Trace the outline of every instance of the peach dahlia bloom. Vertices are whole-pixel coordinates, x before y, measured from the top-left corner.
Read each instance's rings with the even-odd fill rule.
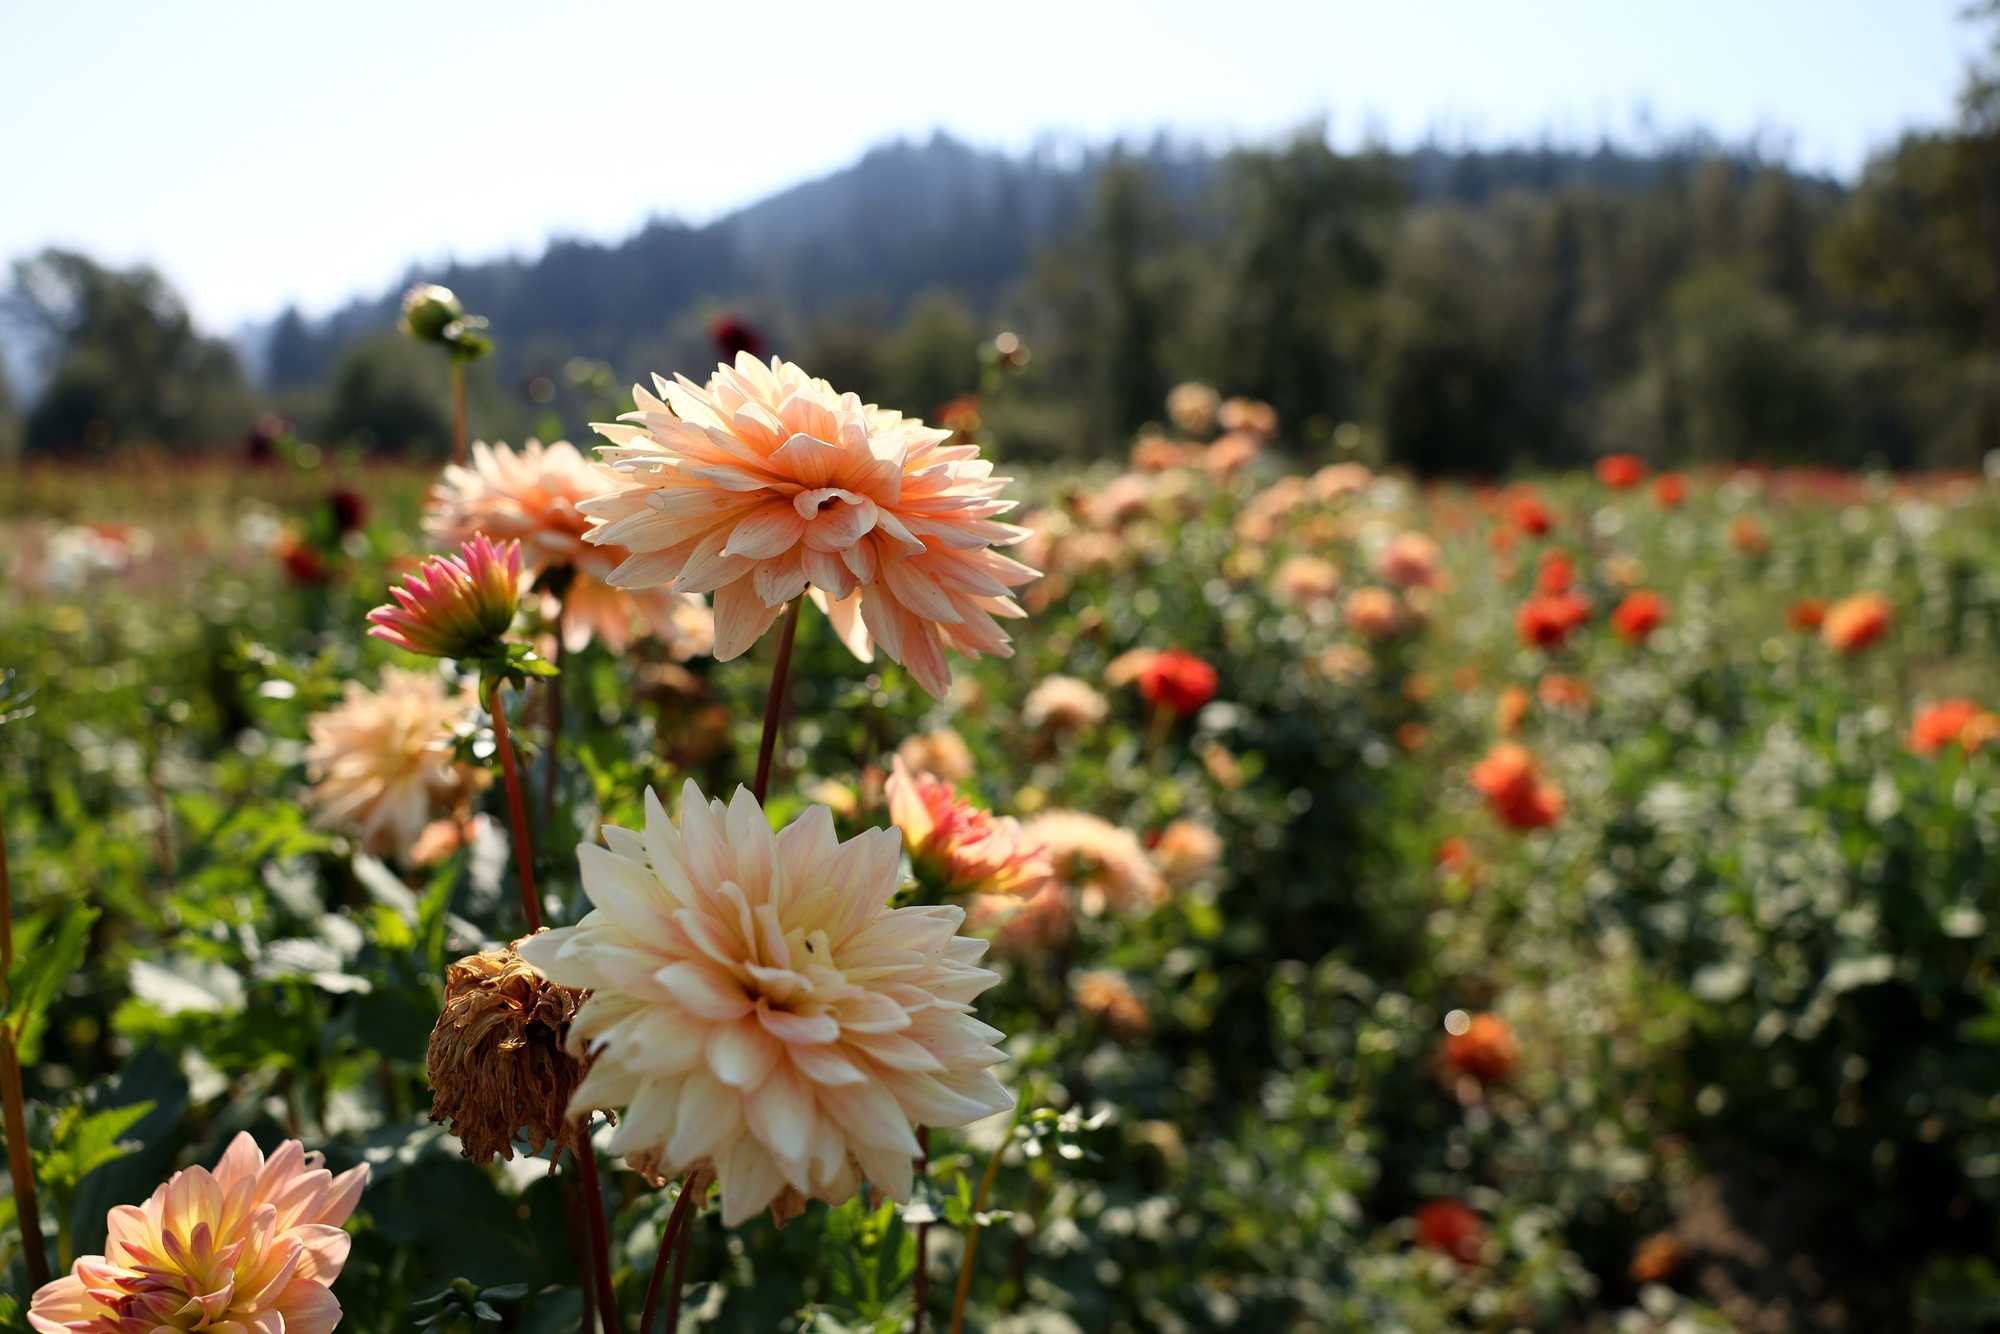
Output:
[[[1084,911],[1097,915],[1107,907],[1118,910],[1149,909],[1165,901],[1167,885],[1134,834],[1089,813],[1057,809],[1037,815],[1023,824],[1023,837],[1045,849],[1060,881],[1079,891]]]
[[[607,577],[630,553],[614,545],[594,545],[585,539],[592,522],[579,508],[583,502],[624,485],[615,473],[589,460],[566,440],[547,445],[531,438],[519,451],[503,443],[474,442],[470,465],[449,465],[430,493],[425,520],[427,532],[439,543],[457,544],[482,531],[496,540],[519,540],[529,581],[566,566],[574,574],[562,599],[564,648],[580,652],[594,637],[619,654],[643,633],[657,637],[678,660],[706,653],[713,642],[713,621],[702,599],[661,589],[619,589]],[[554,617],[558,599],[545,593],[541,604],[545,616]]]
[[[352,1212],[369,1177],[365,1164],[335,1177],[296,1140],[285,1141],[266,1159],[248,1133],[238,1133],[212,1171],[196,1165],[176,1173],[141,1206],[120,1205],[109,1212],[105,1253],[78,1258],[70,1274],[43,1286],[33,1297],[27,1321],[40,1334],[133,1334],[146,1331],[209,1330],[224,1334],[328,1334],[340,1321],[341,1307],[329,1289],[345,1265],[351,1242],[341,1226]]]
[[[378,691],[348,681],[339,704],[308,719],[307,774],[314,784],[308,798],[321,824],[353,832],[370,852],[385,856],[410,849],[434,817],[455,812],[489,780],[485,770],[456,760],[453,735],[471,719],[476,704],[469,690],[448,690],[438,674],[384,667]]]
[[[1075,677],[1057,674],[1043,678],[1027,695],[1022,706],[1021,721],[1032,730],[1046,729],[1061,733],[1077,732],[1101,723],[1108,716],[1109,704],[1103,695],[1088,683]]]
[[[815,806],[774,836],[759,803],[741,786],[727,807],[687,783],[676,821],[648,789],[644,831],[605,828],[606,847],[579,847],[583,887],[595,907],[579,924],[525,938],[518,954],[560,985],[591,990],[571,1026],[571,1043],[595,1056],[571,1109],[621,1108],[611,1152],[642,1158],[660,1176],[711,1164],[721,1182],[724,1225],[740,1224],[788,1191],[834,1204],[851,1197],[862,1175],[897,1200],[908,1199],[918,1147],[913,1126],[961,1126],[1014,1105],[988,1068],[1004,1059],[994,1043],[1002,1034],[972,1017],[972,1001],[999,979],[978,964],[986,942],[956,935],[965,913],[954,906],[888,908],[899,885],[901,838],[894,829],[870,830],[840,844],[828,808]]]
[[[705,386],[655,377],[657,396],[635,385],[636,411],[595,428],[611,442],[600,456],[628,481],[627,488],[586,502],[580,507],[598,523],[586,540],[632,552],[608,577],[616,586],[714,594],[717,659],[733,659],[753,645],[789,601],[810,591],[849,650],[866,662],[878,647],[938,698],[950,687],[946,650],[1009,657],[1012,644],[995,619],[1025,616],[1011,592],[1037,573],[994,549],[1025,540],[1028,530],[997,519],[1015,506],[975,445],[950,445],[951,434],[844,394],[779,358],[765,364],[745,354],[718,368]]]

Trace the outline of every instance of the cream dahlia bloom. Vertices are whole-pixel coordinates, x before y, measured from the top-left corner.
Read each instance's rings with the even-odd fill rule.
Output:
[[[978,964],[986,943],[955,935],[965,915],[958,907],[887,907],[899,883],[901,839],[894,829],[872,830],[840,844],[828,809],[814,806],[775,837],[758,802],[741,786],[726,808],[687,783],[677,822],[648,790],[644,832],[605,828],[606,847],[579,847],[583,885],[595,908],[577,926],[547,931],[519,942],[518,953],[560,985],[591,990],[571,1026],[571,1041],[595,1056],[571,1110],[622,1109],[610,1151],[638,1158],[662,1176],[710,1163],[721,1181],[723,1222],[732,1227],[769,1206],[787,1189],[834,1204],[852,1196],[861,1175],[897,1200],[908,1199],[918,1147],[913,1125],[959,1126],[1012,1107],[1012,1099],[987,1069],[1004,1058],[993,1042],[1003,1035],[973,1017],[971,1001],[999,979]]]
[[[369,1177],[365,1164],[335,1177],[323,1167],[323,1156],[286,1140],[266,1159],[248,1133],[238,1133],[213,1171],[196,1165],[172,1175],[142,1206],[118,1206],[109,1212],[105,1253],[78,1258],[71,1272],[35,1292],[27,1320],[39,1334],[134,1334],[141,1331],[206,1330],[222,1334],[327,1334],[340,1322],[341,1308],[330,1290],[349,1254],[350,1239],[340,1226],[352,1212]]]
[[[655,377],[658,396],[634,386],[635,409],[618,424],[595,424],[610,443],[599,454],[629,485],[579,507],[599,523],[586,540],[627,548],[632,554],[608,576],[616,586],[714,594],[716,658],[733,659],[753,645],[789,601],[810,591],[850,650],[866,662],[878,647],[939,698],[951,682],[944,650],[1008,657],[1012,644],[994,619],[1025,616],[1010,594],[1037,573],[993,549],[1024,540],[1028,530],[997,520],[1014,507],[975,445],[947,445],[952,433],[861,401],[775,357],[767,366],[744,352],[701,385]]]
[[[455,812],[490,779],[483,769],[456,761],[453,734],[472,717],[476,705],[470,691],[449,691],[437,673],[385,667],[376,692],[349,681],[339,704],[308,719],[307,774],[314,784],[308,798],[321,824],[354,833],[368,850],[383,856],[410,850],[434,817]]]
[[[673,658],[684,659],[706,653],[713,643],[713,621],[702,599],[657,588],[623,589],[611,586],[607,576],[630,554],[622,548],[586,541],[591,521],[579,508],[583,502],[624,485],[615,472],[592,462],[566,440],[547,445],[532,439],[518,450],[504,444],[473,443],[471,464],[448,466],[431,492],[426,512],[426,530],[441,544],[457,544],[482,531],[496,540],[518,539],[530,581],[548,571],[566,567],[574,573],[562,600],[564,648],[580,652],[594,637],[619,654],[641,635],[650,634],[666,645]],[[552,619],[557,611],[557,598],[545,592],[541,610]]]

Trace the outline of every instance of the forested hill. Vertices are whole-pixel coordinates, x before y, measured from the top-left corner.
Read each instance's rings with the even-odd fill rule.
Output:
[[[940,134],[925,142],[897,141],[880,146],[842,170],[780,192],[703,226],[656,219],[622,242],[556,240],[539,256],[445,266],[407,275],[451,286],[502,333],[503,364],[550,347],[624,364],[636,348],[660,340],[707,301],[781,309],[789,319],[809,319],[834,313],[892,322],[912,297],[926,290],[947,290],[976,308],[989,307],[1013,284],[1028,275],[1038,254],[1079,231],[1107,163],[1138,165],[1166,203],[1196,213],[1226,164],[1224,155],[1162,141],[1143,147],[1081,151],[1041,150],[1018,158],[977,148]],[[1712,147],[1643,155],[1606,148],[1591,152],[1534,147],[1475,153],[1427,147],[1392,158],[1388,165],[1408,201],[1480,202],[1511,189],[1549,190],[1576,185],[1638,190],[1650,187],[1667,171],[1713,156]],[[247,340],[265,384],[277,388],[325,382],[346,349],[395,322],[400,284],[312,322],[291,311]]]

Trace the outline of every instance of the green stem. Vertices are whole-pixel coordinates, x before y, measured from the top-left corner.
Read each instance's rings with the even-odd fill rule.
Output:
[[[978,1217],[984,1210],[996,1180],[1004,1154],[1029,1104],[1031,1089],[1024,1089],[1008,1127],[989,1159],[974,1197],[954,1297],[948,1334],[962,1334],[966,1306],[969,1298],[981,1231]]]

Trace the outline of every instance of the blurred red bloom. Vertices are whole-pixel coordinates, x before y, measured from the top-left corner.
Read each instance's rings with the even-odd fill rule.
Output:
[[[352,489],[336,488],[328,494],[327,501],[336,532],[343,536],[364,526],[367,515],[366,499]]]
[[[1480,864],[1468,841],[1460,836],[1452,836],[1443,840],[1438,846],[1434,855],[1435,865],[1443,875],[1459,877],[1474,883],[1478,881],[1480,874]]]
[[[1522,490],[1513,494],[1508,503],[1508,514],[1511,522],[1519,531],[1532,536],[1538,536],[1548,533],[1553,525],[1553,515],[1535,492],[1527,490]]]
[[[1556,550],[1548,550],[1541,558],[1537,578],[1537,589],[1540,594],[1549,595],[1565,593],[1573,587],[1575,573],[1574,564],[1566,553]]]
[[[1478,1265],[1486,1239],[1486,1228],[1478,1215],[1460,1201],[1448,1199],[1429,1202],[1415,1212],[1416,1240],[1419,1246],[1448,1256],[1465,1265]]]
[[[331,571],[318,550],[294,537],[288,536],[280,540],[276,552],[291,582],[300,587],[322,586],[331,580]]]
[[[1519,1045],[1511,1026],[1500,1016],[1489,1012],[1471,1016],[1465,1031],[1448,1033],[1441,1052],[1442,1065],[1450,1074],[1467,1076],[1485,1084],[1501,1083],[1509,1078],[1519,1059]]]
[[[1509,685],[1501,692],[1496,705],[1496,727],[1503,735],[1515,732],[1527,713],[1531,702],[1528,692],[1519,685]]]
[[[1562,792],[1541,777],[1531,753],[1517,743],[1503,742],[1496,745],[1470,772],[1470,782],[1483,794],[1492,813],[1511,828],[1524,830],[1550,826],[1562,815],[1565,804]]]
[[[1646,471],[1645,464],[1638,456],[1631,454],[1614,454],[1598,459],[1595,469],[1597,478],[1603,484],[1614,489],[1626,489],[1637,485],[1644,478]]]
[[[1676,472],[1659,476],[1654,482],[1653,495],[1656,503],[1663,507],[1670,508],[1679,506],[1685,499],[1687,494],[1687,485],[1684,477]]]
[[[761,332],[747,321],[735,315],[721,315],[711,323],[709,332],[719,358],[732,363],[738,352],[747,352],[752,356],[761,360],[766,355],[766,342]]]
[[[1591,702],[1591,693],[1587,683],[1575,677],[1557,673],[1552,673],[1541,678],[1538,683],[1537,694],[1543,706],[1552,709],[1585,710]]]
[[[1949,744],[1960,743],[1969,752],[2000,734],[2000,716],[1986,710],[1970,699],[1954,698],[1934,703],[1919,711],[1913,723],[1908,743],[1911,750],[1920,755],[1932,755]]]
[[[1614,611],[1611,618],[1613,627],[1620,636],[1632,643],[1643,643],[1666,619],[1667,607],[1663,598],[1653,592],[1641,590],[1628,595]]]
[[[1886,632],[1893,618],[1893,609],[1886,598],[1876,593],[1867,592],[1847,597],[1827,608],[1820,629],[1826,643],[1842,653],[1853,653],[1876,641]]]
[[[1137,683],[1143,697],[1156,708],[1167,708],[1184,718],[1195,714],[1214,697],[1218,684],[1217,670],[1200,658],[1182,650],[1170,649],[1154,654],[1141,668],[1137,676]]]
[[[1572,633],[1589,619],[1591,605],[1587,599],[1576,593],[1564,593],[1553,596],[1538,595],[1525,600],[1517,614],[1517,630],[1523,643],[1533,647],[1546,648],[1560,647]]]
[[[1787,609],[1787,623],[1792,629],[1803,632],[1815,631],[1821,627],[1827,612],[1827,605],[1822,599],[1806,598],[1795,602]]]

